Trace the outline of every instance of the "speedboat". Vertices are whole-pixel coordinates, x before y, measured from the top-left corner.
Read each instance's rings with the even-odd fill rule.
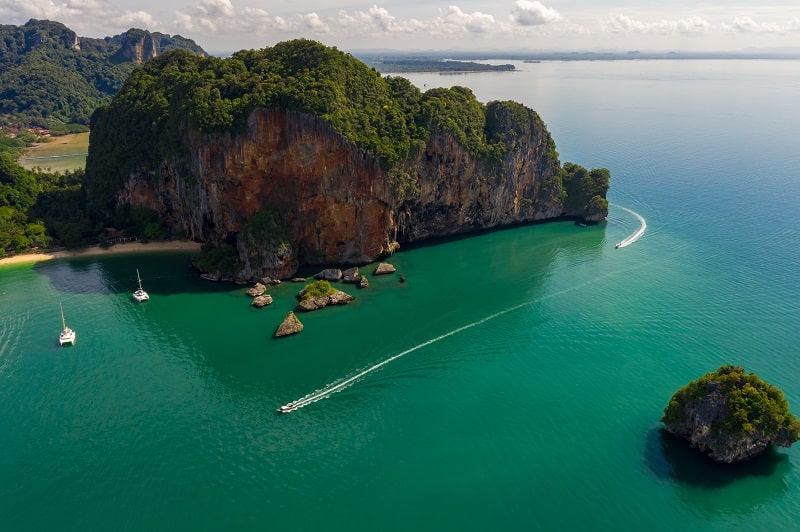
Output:
[[[621,247],[622,243],[617,243],[615,246],[616,249],[619,249]]]
[[[286,413],[290,412],[295,409],[295,404],[293,403],[289,403],[287,404],[282,406],[277,409],[277,412],[282,413]]]

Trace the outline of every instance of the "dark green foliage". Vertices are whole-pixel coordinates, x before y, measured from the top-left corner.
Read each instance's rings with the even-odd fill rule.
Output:
[[[387,176],[389,182],[394,192],[400,196],[411,195],[415,194],[419,192],[419,187],[416,182],[415,178],[400,168],[393,168],[388,171]]]
[[[97,242],[97,234],[86,212],[85,198],[81,184],[83,177],[83,171],[76,171],[63,174],[39,174],[40,181],[42,188],[34,206],[28,211],[29,217],[42,220],[47,229],[47,233],[56,241],[69,248],[78,248]]]
[[[60,132],[71,132],[63,125],[72,123],[86,125],[93,111],[101,105],[107,104],[136,66],[124,52],[127,47],[150,35],[157,53],[177,48],[184,48],[199,54],[205,54],[196,44],[187,39],[133,29],[121,35],[100,39],[80,38],[60,22],[31,20],[22,26],[0,25],[0,115],[5,115],[6,121],[20,123],[25,126],[39,126]]]
[[[278,210],[271,207],[267,206],[250,218],[243,226],[240,233],[241,236],[257,242],[275,242],[277,241],[288,242],[288,232],[283,222],[283,218]]]
[[[167,232],[160,222],[160,218],[158,212],[148,208],[142,207],[134,207],[126,210],[129,212],[127,217],[119,217],[115,225],[124,229],[127,234],[139,236],[143,241],[154,240],[162,240],[167,237]]]
[[[681,422],[686,407],[710,392],[708,387],[718,383],[721,394],[727,397],[726,405],[729,415],[712,429],[737,434],[748,434],[756,431],[766,435],[776,434],[779,430],[786,430],[793,441],[800,439],[800,420],[789,412],[789,406],[780,389],[763,381],[755,373],[746,374],[741,366],[723,366],[714,372],[708,373],[699,379],[688,384],[676,392],[665,409],[663,420],[668,425]]]
[[[82,171],[54,174],[29,171],[17,165],[12,159],[12,155],[0,145],[0,257],[10,253],[21,253],[36,247],[48,247],[54,240],[70,247],[80,247],[90,242],[93,232],[86,216],[85,204],[81,187]]]
[[[467,88],[457,86],[449,89],[445,88],[435,88],[429,90],[422,95],[420,114],[418,121],[424,128],[431,131],[451,133],[471,154],[478,156],[485,153],[487,149],[485,134],[486,118],[484,106],[476,100],[471,90]]]
[[[224,276],[233,276],[239,267],[237,260],[236,248],[229,244],[223,244],[218,247],[204,246],[199,254],[193,258],[192,262],[197,269],[203,272],[218,272]]]
[[[564,205],[565,209],[570,212],[580,212],[587,216],[594,212],[607,212],[608,204],[605,198],[609,186],[610,178],[610,171],[604,168],[588,170],[582,166],[572,163],[565,163],[560,175],[565,194]]]
[[[302,292],[302,300],[306,300],[313,297],[325,297],[336,293],[336,289],[332,287],[328,281],[324,280],[319,280],[307,285],[306,285]]]

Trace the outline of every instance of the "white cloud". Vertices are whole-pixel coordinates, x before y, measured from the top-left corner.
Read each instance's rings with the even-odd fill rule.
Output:
[[[736,32],[747,33],[780,33],[791,29],[791,22],[784,28],[777,24],[771,23],[758,23],[750,17],[739,17],[734,19],[733,23],[723,25],[724,29],[732,30]]]
[[[157,20],[150,14],[144,11],[137,11],[135,12],[127,11],[113,18],[115,25],[120,27],[137,28],[154,28],[158,26]]]
[[[300,19],[305,27],[310,30],[325,33],[329,33],[330,29],[326,23],[314,12],[307,14],[303,15],[299,15]]]
[[[154,31],[159,31],[161,26],[157,18],[147,11],[139,10],[135,11],[120,9],[108,0],[65,0],[61,2],[54,0],[0,0],[0,20],[23,24],[30,19],[50,20],[61,22],[81,36],[92,36],[102,32],[106,34],[120,33],[132,27],[141,27]]]
[[[340,9],[330,8],[332,0],[310,0],[303,2],[244,0],[0,0],[0,21],[5,24],[22,24],[31,18],[57,20],[85,37],[113,35],[134,27],[169,33],[180,33],[213,50],[233,50],[245,47],[269,45],[279,41],[298,37],[315,38],[341,48],[386,47],[400,48],[555,47],[582,49],[611,45],[623,48],[642,48],[662,46],[705,46],[709,49],[740,48],[748,46],[798,46],[797,38],[800,31],[800,8],[770,5],[739,7],[726,4],[725,8],[710,2],[664,8],[640,7],[617,13],[608,13],[601,2],[570,0],[559,4],[560,12],[546,4],[549,0],[468,0],[459,4],[459,0],[371,3],[377,0],[337,0]]]
[[[463,12],[458,6],[450,5],[446,10],[443,15],[435,20],[434,24],[443,28],[449,33],[459,33],[463,32],[476,33],[485,33],[491,30],[495,24],[495,20],[492,15],[479,12],[467,13]]]
[[[652,33],[665,34],[688,33],[701,33],[709,30],[713,27],[709,22],[702,18],[697,16],[685,19],[673,20],[662,20],[654,22],[646,22],[634,19],[624,14],[616,14],[609,17],[606,21],[604,25],[605,30],[615,33]]]
[[[512,8],[511,15],[513,21],[520,26],[538,26],[559,21],[563,18],[555,9],[549,8],[538,1],[521,0],[517,0]]]

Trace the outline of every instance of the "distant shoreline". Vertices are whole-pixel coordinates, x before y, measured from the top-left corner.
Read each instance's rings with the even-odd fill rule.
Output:
[[[190,241],[168,241],[166,242],[151,242],[147,243],[137,242],[131,242],[116,244],[106,248],[95,246],[77,250],[69,250],[49,252],[39,252],[20,254],[0,259],[0,266],[27,263],[33,263],[56,259],[124,254],[134,254],[150,252],[167,251],[200,251],[202,244]]]

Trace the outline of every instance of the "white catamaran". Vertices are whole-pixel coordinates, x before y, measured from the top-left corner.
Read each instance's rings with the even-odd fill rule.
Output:
[[[62,330],[59,336],[59,342],[61,346],[68,344],[72,345],[75,343],[76,335],[75,331],[70,328],[66,325],[63,311],[63,307],[60,303],[62,322]]]
[[[136,270],[137,274],[138,284],[139,288],[133,293],[133,298],[138,302],[143,302],[149,300],[149,294],[143,289],[141,280],[138,269]]]

